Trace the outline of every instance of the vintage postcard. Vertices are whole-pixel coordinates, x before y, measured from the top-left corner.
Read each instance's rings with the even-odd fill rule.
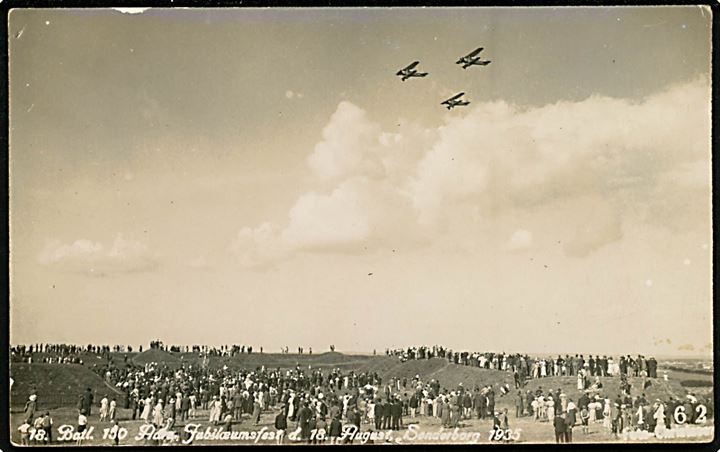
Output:
[[[703,5],[638,7],[346,8],[188,8],[12,9],[8,15],[9,71],[10,300],[9,421],[2,434],[15,446],[87,446],[368,444],[707,443],[714,441],[711,143],[712,8]]]

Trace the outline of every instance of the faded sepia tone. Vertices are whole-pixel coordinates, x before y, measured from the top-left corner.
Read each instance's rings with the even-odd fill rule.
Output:
[[[427,389],[442,379],[451,407],[462,390],[498,391],[498,415],[513,404],[514,390],[558,390],[577,398],[581,393],[613,398],[621,392],[669,421],[678,398],[694,410],[712,400],[712,357],[711,10],[705,7],[533,8],[189,9],[40,9],[11,11],[9,22],[10,130],[10,337],[12,356],[13,442],[23,427],[20,408],[30,394],[58,411],[61,422],[74,423],[86,400],[76,406],[76,389],[57,389],[41,379],[86,381],[58,373],[57,363],[87,374],[87,392],[127,402],[121,419],[131,430],[152,424],[136,422],[131,380],[158,372],[149,401],[159,404],[155,384],[175,365],[185,381],[219,378],[232,389],[264,379],[268,370],[302,374],[301,368],[351,372],[343,398],[356,389],[351,380],[362,371],[396,383],[398,392],[385,398],[401,403],[401,377]],[[622,371],[583,374],[588,381],[576,381],[578,355],[642,361],[641,369]],[[519,412],[510,428],[525,429],[520,442],[552,442],[552,421]],[[482,370],[454,367],[452,351],[506,356]],[[628,441],[606,425],[594,425],[578,442]],[[487,65],[462,68],[455,61],[481,46]],[[293,403],[279,399],[261,412],[268,426]],[[427,76],[400,80],[398,71],[414,62]],[[471,103],[447,110],[441,102],[459,92]],[[488,433],[485,417],[469,417],[464,427]],[[440,425],[437,413],[418,422],[423,429]],[[62,344],[60,352],[20,344]],[[407,359],[427,359],[427,367],[404,366]],[[322,396],[302,399],[319,412]],[[515,366],[521,367],[537,371],[519,377]],[[88,415],[92,426],[108,421]],[[111,352],[94,346],[117,343]]]

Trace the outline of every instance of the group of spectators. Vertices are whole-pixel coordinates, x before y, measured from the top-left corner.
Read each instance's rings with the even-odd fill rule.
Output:
[[[508,409],[498,410],[496,406],[497,397],[512,397],[509,385],[444,388],[436,378],[425,382],[420,376],[383,378],[376,372],[359,372],[296,366],[288,369],[257,367],[253,369],[231,370],[227,366],[211,369],[206,363],[193,365],[182,360],[176,365],[161,363],[136,364],[126,356],[122,365],[116,365],[109,352],[132,351],[130,347],[89,346],[85,347],[44,344],[13,347],[13,354],[32,357],[33,353],[55,354],[59,357],[71,357],[88,351],[107,357],[107,363],[92,367],[117,393],[102,396],[99,405],[100,421],[116,422],[119,407],[128,410],[131,419],[171,429],[193,420],[205,421],[229,431],[238,423],[247,422],[258,425],[268,413],[274,413],[274,427],[279,431],[298,430],[301,441],[318,441],[310,433],[315,430],[326,430],[331,438],[340,438],[344,423],[372,430],[403,428],[407,418],[414,420],[421,417],[435,418],[443,427],[453,428],[470,419],[490,420],[494,428],[509,429]],[[386,350],[386,355],[399,357],[401,361],[437,358],[446,359],[453,364],[513,372],[516,392],[515,417],[531,417],[539,422],[548,422],[554,427],[557,441],[571,442],[573,426],[582,425],[585,432],[588,425],[599,423],[615,435],[635,429],[672,428],[672,411],[681,404],[691,404],[685,409],[689,416],[694,416],[697,399],[691,395],[685,400],[648,401],[644,394],[631,396],[627,376],[657,377],[657,361],[653,358],[623,356],[615,362],[612,357],[593,355],[558,356],[554,358],[533,358],[522,354],[459,352],[439,346]],[[553,375],[577,376],[581,397],[575,402],[561,391],[524,390],[527,379]],[[166,346],[160,341],[153,341],[149,348],[177,352],[193,352],[208,356],[232,356],[238,353],[252,353],[252,346],[234,345],[217,348],[202,346]],[[25,408],[26,424],[45,429],[45,424],[53,422],[48,413],[36,418],[37,395],[33,394]],[[93,392],[87,388],[78,401],[78,424],[86,425],[94,404]],[[616,375],[622,379],[621,392],[615,399],[603,396],[600,377]]]
[[[591,376],[616,376],[623,375],[657,377],[657,361],[654,357],[646,358],[641,354],[634,357],[627,355],[620,356],[617,361],[605,355],[590,355],[586,358],[580,354],[541,358],[517,353],[511,354],[506,353],[455,351],[451,349],[436,345],[431,347],[427,346],[408,347],[407,349],[386,349],[385,353],[389,356],[396,356],[402,361],[438,358],[446,359],[454,364],[513,372],[517,382],[522,382],[529,378],[540,378],[552,376],[574,376],[580,374]]]

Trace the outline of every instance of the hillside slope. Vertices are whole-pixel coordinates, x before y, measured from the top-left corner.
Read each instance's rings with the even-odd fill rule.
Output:
[[[78,400],[81,394],[89,387],[99,402],[101,396],[115,397],[120,401],[123,396],[121,392],[105,384],[101,378],[85,366],[77,364],[44,364],[12,363],[10,367],[10,375],[13,380],[13,384],[10,395],[10,402],[12,406],[23,406],[30,394],[35,391],[38,397],[38,409],[48,409],[63,406],[73,406]]]

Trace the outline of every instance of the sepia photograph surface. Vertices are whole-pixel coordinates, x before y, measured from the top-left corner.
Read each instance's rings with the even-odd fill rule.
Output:
[[[714,440],[711,145],[711,9],[706,6],[659,7],[405,8],[201,8],[13,9],[9,15],[10,362],[8,435],[12,444],[27,446],[87,446],[371,444],[706,443]]]

